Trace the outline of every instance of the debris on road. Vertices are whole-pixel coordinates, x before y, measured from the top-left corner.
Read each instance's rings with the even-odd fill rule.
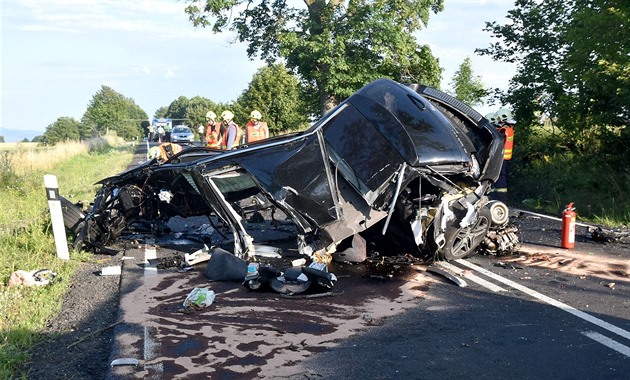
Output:
[[[438,274],[446,278],[455,284],[460,287],[466,287],[467,283],[462,279],[458,277],[443,269],[433,266],[429,266],[426,270],[429,272]]]
[[[202,308],[212,305],[214,301],[216,296],[213,290],[206,287],[202,288],[196,287],[191,291],[183,302],[183,306],[188,309],[193,307]]]
[[[612,229],[607,229],[600,227],[595,228],[589,227],[587,231],[587,237],[589,237],[596,241],[609,242],[630,243],[630,229],[626,226]]]
[[[112,367],[117,366],[123,366],[127,365],[131,366],[135,366],[139,365],[139,360],[134,358],[121,358],[119,359],[115,359],[111,362],[110,366]]]
[[[115,275],[121,275],[122,271],[122,267],[119,265],[115,266],[107,266],[102,268],[101,271],[100,275],[102,276]]]

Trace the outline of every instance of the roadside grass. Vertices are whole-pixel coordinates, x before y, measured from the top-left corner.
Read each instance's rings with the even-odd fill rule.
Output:
[[[93,184],[102,178],[125,170],[133,156],[132,150],[121,142],[96,139],[85,143],[63,143],[53,148],[19,147],[12,150],[0,152],[0,250],[0,362],[0,378],[12,378],[17,370],[28,358],[30,347],[38,340],[38,334],[49,320],[59,311],[63,295],[69,287],[72,274],[81,263],[93,259],[90,253],[71,251],[70,261],[57,258],[43,179],[44,173],[57,175],[61,195],[75,202],[93,200],[97,187]],[[50,269],[62,279],[51,285],[39,287],[7,287],[9,276],[16,270],[30,271],[44,268]]]
[[[565,153],[552,155],[543,155],[525,160],[516,158],[510,165],[508,172],[508,182],[510,201],[513,206],[559,216],[567,205],[573,201],[578,218],[582,221],[613,227],[630,224],[630,173],[627,166],[612,163],[604,157],[581,156]]]

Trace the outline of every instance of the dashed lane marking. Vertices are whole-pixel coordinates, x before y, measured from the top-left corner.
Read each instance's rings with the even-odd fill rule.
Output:
[[[152,259],[154,263],[157,259],[157,251],[155,247],[147,247],[144,251],[145,260],[144,261],[144,276],[157,276],[157,268],[155,264],[150,264]]]

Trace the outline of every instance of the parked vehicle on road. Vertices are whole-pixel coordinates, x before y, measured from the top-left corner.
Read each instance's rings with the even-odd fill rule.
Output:
[[[185,144],[190,145],[194,144],[194,134],[188,126],[180,125],[179,126],[175,126],[172,130],[170,138],[170,142],[180,144]]]
[[[481,244],[493,223],[488,194],[492,184],[498,177],[503,159],[503,140],[494,127],[476,111],[452,97],[435,89],[420,85],[405,85],[382,78],[365,86],[335,108],[305,131],[271,138],[259,143],[229,151],[190,146],[163,163],[154,160],[99,182],[102,186],[93,203],[87,210],[75,210],[75,218],[66,223],[75,234],[75,247],[104,248],[139,224],[160,224],[175,216],[216,215],[231,232],[232,252],[242,258],[253,256],[257,248],[243,218],[243,207],[252,198],[286,214],[295,226],[297,251],[305,256],[331,255],[338,245],[358,234],[367,241],[397,252],[442,259],[458,259],[471,254]]]

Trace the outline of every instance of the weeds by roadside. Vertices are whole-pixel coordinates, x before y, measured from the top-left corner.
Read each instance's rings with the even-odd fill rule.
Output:
[[[0,326],[0,378],[11,378],[16,368],[27,359],[30,347],[36,342],[38,333],[48,320],[58,312],[72,274],[81,263],[91,258],[90,254],[73,251],[68,261],[57,259],[43,180],[43,174],[55,174],[58,178],[61,194],[74,201],[92,200],[96,189],[93,184],[104,177],[125,170],[134,155],[127,146],[100,139],[84,143],[61,144],[54,149],[18,149],[0,152],[0,210],[0,253]],[[62,280],[45,287],[7,287],[8,278],[16,270],[32,270],[47,268],[57,273]]]

